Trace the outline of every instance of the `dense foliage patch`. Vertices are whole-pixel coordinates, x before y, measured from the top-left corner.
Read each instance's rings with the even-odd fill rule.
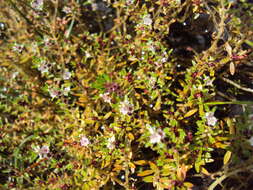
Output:
[[[253,26],[252,5],[251,1],[213,0],[82,0],[2,0],[0,12],[0,165],[0,179],[1,189],[157,189],[200,189],[229,188],[241,182],[240,171],[249,176],[241,188],[248,187],[253,166],[252,157],[252,110],[251,103],[253,90],[252,75],[253,66],[252,57],[253,40],[252,30]],[[229,179],[233,176],[237,176],[235,181]]]

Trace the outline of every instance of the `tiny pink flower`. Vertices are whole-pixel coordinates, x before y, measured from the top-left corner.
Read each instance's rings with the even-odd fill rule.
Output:
[[[120,110],[119,111],[124,115],[130,114],[134,112],[134,108],[133,104],[129,103],[129,101],[125,100],[125,101],[120,103]]]
[[[71,9],[70,7],[64,6],[62,10],[64,13],[69,14],[70,14],[72,10]]]
[[[134,2],[134,0],[126,0],[126,4],[128,5],[132,5]]]
[[[59,94],[59,91],[55,89],[51,89],[50,88],[49,93],[52,98],[56,98]]]
[[[49,37],[44,37],[44,41],[43,42],[46,47],[48,47],[52,45],[51,41]]]
[[[69,88],[71,87],[65,87],[62,92],[64,96],[68,96],[69,93],[71,89]]]
[[[81,147],[82,146],[84,146],[85,147],[89,145],[90,143],[89,139],[85,136],[82,136],[80,140]]]
[[[21,53],[23,51],[24,47],[24,45],[22,44],[18,44],[16,42],[12,48],[12,50],[18,53]]]
[[[48,73],[49,69],[47,65],[45,64],[41,64],[38,68],[38,69],[42,74],[47,73]]]
[[[209,79],[211,78],[207,76],[204,77],[205,85],[208,86],[213,86],[214,77],[213,79]]]
[[[45,145],[41,146],[43,147],[36,147],[35,150],[39,155],[40,158],[46,158],[50,151],[49,146]]]
[[[160,141],[165,137],[165,133],[160,129],[155,130],[153,127],[149,126],[148,125],[148,129],[150,133],[150,142],[153,144],[162,142]]]
[[[65,70],[63,74],[63,79],[66,80],[70,79],[71,77],[71,73],[67,70]]]
[[[42,11],[43,10],[44,0],[35,0],[31,2],[31,7],[38,11]]]
[[[111,99],[112,100],[110,96],[110,93],[106,92],[108,93],[100,94],[100,97],[105,101],[103,102],[111,103]]]

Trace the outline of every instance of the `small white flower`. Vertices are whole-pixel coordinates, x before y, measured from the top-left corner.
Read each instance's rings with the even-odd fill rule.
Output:
[[[148,82],[150,87],[153,88],[154,88],[156,82],[156,78],[154,77],[150,77]]]
[[[19,72],[14,72],[11,77],[13,79],[14,79],[18,76]]]
[[[63,90],[63,94],[64,96],[68,96],[68,94],[70,91],[70,87],[65,87]]]
[[[87,58],[89,58],[93,56],[87,51],[86,50],[85,54]]]
[[[130,101],[125,100],[125,101],[120,103],[120,112],[124,115],[130,114],[133,113],[134,109],[134,106],[130,103],[128,102]]]
[[[150,135],[150,142],[153,144],[161,142],[162,136],[158,133],[157,132]]]
[[[35,0],[31,2],[31,7],[38,11],[42,11],[43,10],[44,0]]]
[[[109,148],[111,150],[115,148],[115,140],[116,140],[114,135],[112,136],[108,139],[107,148]]]
[[[249,140],[248,138],[248,141],[252,147],[253,145],[253,135]]]
[[[161,142],[161,140],[165,137],[165,133],[160,129],[156,130],[152,127],[149,125],[147,127],[150,133],[150,142],[153,144]]]
[[[64,13],[69,14],[72,12],[71,8],[66,6],[64,6],[62,10]]]
[[[49,92],[50,96],[53,98],[57,97],[59,95],[59,91],[55,89],[50,89]]]
[[[253,121],[253,114],[249,114],[248,116],[249,120]],[[253,107],[252,106],[252,108],[253,108]]]
[[[149,14],[147,15],[143,18],[143,24],[148,26],[152,25],[152,21],[153,23],[152,19],[151,19]]]
[[[20,53],[23,51],[24,47],[24,45],[22,44],[18,44],[16,42],[12,48],[13,51]]]
[[[93,11],[99,10],[98,9],[98,4],[96,3],[92,3],[91,6]]]
[[[200,91],[204,90],[203,89],[203,87],[200,83],[199,86],[196,88]]]
[[[43,147],[36,146],[38,147],[35,147],[35,152],[37,152],[38,153],[40,158],[46,158],[50,151],[49,146],[45,145],[41,146]]]
[[[110,93],[106,92],[108,93],[100,94],[100,97],[105,101],[103,102],[111,103],[111,100]]]
[[[102,130],[105,130],[105,126],[103,124],[101,127]]]
[[[162,63],[159,61],[157,61],[153,63],[158,67],[156,68],[158,68],[162,67]]]
[[[63,74],[63,79],[66,80],[70,79],[71,77],[71,73],[67,70],[65,70]]]
[[[207,112],[205,115],[205,116],[207,120],[207,125],[211,126],[215,126],[216,122],[217,124],[217,119],[218,118],[214,117],[214,113],[212,112]]]
[[[85,136],[82,136],[80,140],[81,147],[82,146],[84,146],[85,147],[89,145],[90,143],[89,139]]]
[[[6,86],[5,88],[4,86],[2,89],[3,92],[6,92],[7,90]]]
[[[154,54],[156,50],[156,49],[154,45],[150,45],[149,48],[149,50],[153,52]]]
[[[161,64],[162,63],[165,63],[167,61],[167,57],[164,57],[160,59]]]
[[[213,86],[214,77],[213,79],[209,79],[211,78],[207,76],[204,77],[205,85],[208,86]]]
[[[46,38],[45,36],[43,42],[45,46],[49,46],[53,44],[50,42],[50,38],[46,36]]]
[[[49,69],[47,65],[45,64],[41,64],[38,68],[38,69],[42,74],[47,73],[48,73]]]
[[[36,42],[32,42],[31,45],[31,50],[33,53],[37,53],[38,45],[38,43]]]
[[[0,98],[4,98],[3,99],[7,97],[5,95],[0,93]]]

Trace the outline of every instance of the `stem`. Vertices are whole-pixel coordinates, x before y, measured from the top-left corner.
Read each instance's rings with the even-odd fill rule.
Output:
[[[217,44],[219,40],[222,36],[225,30],[225,13],[227,10],[226,8],[225,10],[224,4],[224,0],[222,0],[221,3],[221,7],[219,11],[220,15],[220,20],[219,24],[218,24],[214,14],[213,15],[212,11],[205,1],[204,0],[205,4],[206,9],[207,8],[211,15],[212,16],[215,27],[216,28],[217,26],[218,33],[216,37],[216,38],[211,46],[208,51],[209,52],[214,52],[217,48]],[[204,61],[208,55],[208,53],[207,52],[203,58]],[[229,10],[229,7],[228,8]]]
[[[75,17],[74,15],[71,21],[70,25],[66,33],[66,38],[68,39],[69,38],[75,22]],[[79,0],[77,0],[78,5],[79,4]]]
[[[75,19],[74,15],[71,21],[71,23],[66,33],[66,38],[68,39],[70,36],[71,31],[72,31],[75,20]]]
[[[219,91],[217,91],[217,94],[226,99],[230,101],[236,101],[236,99],[228,96],[225,94]]]
[[[218,102],[208,102],[203,104],[206,105],[222,105],[231,104],[246,105],[252,105],[253,103],[253,101],[238,101],[224,102],[220,102],[216,101]]]
[[[253,165],[251,165],[247,167],[240,168],[231,172],[227,172],[229,173],[223,175],[215,180],[209,187],[208,190],[214,190],[217,185],[218,185],[224,180],[230,176],[234,175],[240,172],[243,172],[247,170],[253,169]]]
[[[220,78],[225,82],[226,82],[241,90],[248,92],[253,93],[253,89],[243,87],[239,84],[236,83],[229,79],[222,77],[218,77]]]
[[[129,169],[129,159],[127,153],[127,152],[129,149],[129,142],[126,136],[125,139],[125,147],[127,151],[125,151],[125,186],[127,190],[129,189],[129,172],[130,174]]]

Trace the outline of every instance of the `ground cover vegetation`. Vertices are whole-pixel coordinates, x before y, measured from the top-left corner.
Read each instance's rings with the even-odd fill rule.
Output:
[[[185,190],[252,189],[253,149],[253,109],[252,105],[253,81],[253,3],[249,0],[102,0],[0,0],[0,189],[31,189],[79,190],[112,189],[145,190],[152,189]]]

